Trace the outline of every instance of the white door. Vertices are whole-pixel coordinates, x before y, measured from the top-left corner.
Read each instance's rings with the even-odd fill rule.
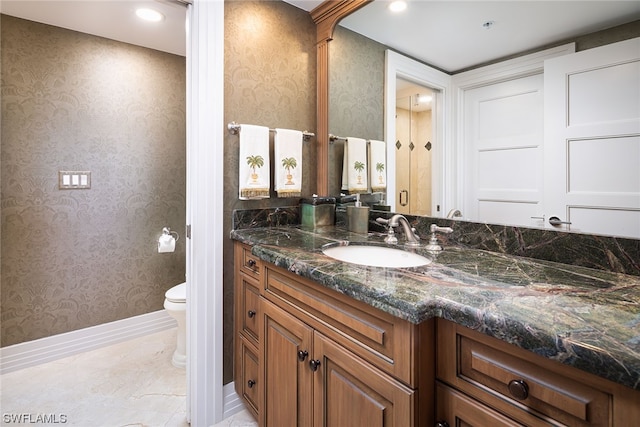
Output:
[[[544,194],[545,226],[549,227],[549,219],[555,217],[561,222],[571,223],[556,225],[557,229],[563,229],[598,234],[640,238],[640,37],[546,61],[544,74],[545,100],[545,190]]]
[[[478,221],[507,224],[539,226],[539,221],[534,217],[541,217],[543,213],[541,208],[543,179],[542,175],[543,123],[543,76],[539,74],[466,90],[464,94],[464,136],[463,143],[464,199],[463,216]]]

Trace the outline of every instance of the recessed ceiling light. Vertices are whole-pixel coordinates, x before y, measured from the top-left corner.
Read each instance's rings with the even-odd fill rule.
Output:
[[[155,10],[147,8],[140,8],[136,10],[136,15],[141,19],[153,22],[158,22],[164,19],[164,15],[161,13]]]
[[[402,0],[397,0],[392,2],[391,2],[388,7],[393,12],[400,12],[406,9],[407,5],[406,1]]]
[[[483,28],[489,30],[487,29],[491,29],[495,24],[495,22],[493,21],[487,21],[482,24],[482,26]]]

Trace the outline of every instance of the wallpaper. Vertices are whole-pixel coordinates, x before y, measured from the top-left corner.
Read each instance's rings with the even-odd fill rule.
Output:
[[[307,12],[280,1],[225,1],[225,90],[224,97],[225,123],[233,122],[316,132],[316,38],[315,25]],[[226,133],[224,140],[225,145],[224,231],[231,232],[234,209],[261,209],[298,205],[300,198],[278,199],[271,183],[270,199],[239,201],[238,192],[239,136]],[[231,238],[224,238],[224,317],[223,336],[225,348],[233,348],[233,254]],[[316,139],[303,143],[302,164],[303,170],[302,197],[310,197],[316,189]],[[233,352],[225,352],[223,367],[225,384],[233,380]],[[273,149],[273,138],[271,138],[270,154],[272,171],[274,170]]]
[[[177,242],[177,252],[158,254],[156,241],[165,225],[183,235],[185,224],[185,77],[185,58],[3,15],[1,26],[2,93],[1,148],[1,254],[1,345],[6,346],[163,309],[164,292],[185,278],[185,250],[183,237]],[[91,171],[91,189],[57,189],[59,170]]]

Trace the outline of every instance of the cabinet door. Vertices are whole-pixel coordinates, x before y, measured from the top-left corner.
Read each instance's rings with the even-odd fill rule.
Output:
[[[404,427],[414,425],[414,392],[386,374],[375,368],[320,333],[314,332],[314,362],[318,367],[314,374],[314,393],[313,397],[314,409],[314,426],[319,427],[376,427],[389,426]]]
[[[263,341],[265,386],[264,403],[264,409],[265,425],[269,427],[282,427],[311,426],[312,420],[312,372],[309,366],[309,357],[311,350],[313,331],[309,326],[272,304],[263,300],[265,333]]]
[[[483,427],[487,426],[496,427],[504,427],[523,426],[514,421],[492,410],[480,403],[471,399],[464,395],[448,387],[438,383],[437,388],[437,413],[436,418],[438,426],[479,427]]]

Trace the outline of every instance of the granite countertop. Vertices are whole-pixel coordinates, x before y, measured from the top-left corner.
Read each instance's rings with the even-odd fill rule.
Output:
[[[358,235],[333,226],[310,232],[297,226],[233,230],[231,234],[232,239],[253,245],[252,252],[255,256],[403,319],[416,324],[433,317],[441,317],[547,357],[640,391],[640,277],[454,246],[446,246],[443,252],[434,257],[419,247],[416,252],[434,259],[428,266],[401,269],[362,266],[337,261],[322,254],[322,245],[342,241],[363,244],[384,244],[380,235]]]

